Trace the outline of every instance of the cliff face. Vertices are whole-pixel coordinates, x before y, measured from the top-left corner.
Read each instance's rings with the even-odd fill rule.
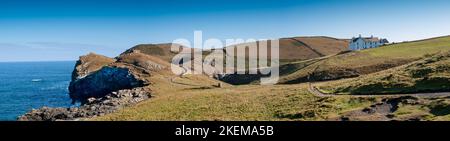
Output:
[[[150,98],[150,94],[151,90],[147,88],[135,88],[133,89],[121,90],[114,92],[112,92],[103,97],[99,98],[89,98],[86,103],[79,107],[63,108],[51,108],[45,107],[35,110],[33,110],[17,118],[20,121],[45,121],[68,120],[76,120],[80,118],[89,118],[115,112],[117,110],[122,107],[134,104]]]
[[[137,78],[131,72],[128,68],[123,68],[112,66],[107,66],[83,78],[75,80],[69,85],[70,97],[75,101],[80,101],[83,103],[89,98],[93,97],[95,98],[99,98],[104,96],[111,92],[120,90],[125,89],[131,89],[136,87],[140,87],[144,86],[144,81]]]
[[[144,87],[150,84],[151,82],[150,78],[152,74],[168,68],[169,63],[160,59],[160,58],[141,53],[140,51],[133,51],[128,53],[125,53],[114,59],[98,55],[92,53],[81,57],[76,66],[73,73],[73,77],[69,87],[70,96],[74,102],[86,103],[89,98],[100,98],[112,92],[115,92],[120,90],[131,89],[140,87]]]
[[[114,59],[92,53],[80,57],[74,69],[71,82],[69,86],[69,94],[74,102],[81,102],[81,107],[63,108],[49,108],[45,107],[31,111],[19,117],[18,120],[27,121],[43,121],[66,120],[75,120],[81,118],[88,118],[111,113],[122,107],[138,103],[151,97],[152,90],[149,86],[152,82],[152,78],[153,74],[162,73],[167,74],[170,64],[162,59],[135,51],[128,52],[130,53],[125,53]]]

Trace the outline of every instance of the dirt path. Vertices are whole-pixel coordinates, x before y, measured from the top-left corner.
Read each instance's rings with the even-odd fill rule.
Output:
[[[169,78],[169,82],[172,84],[175,84],[189,86],[195,86],[193,87],[197,86],[201,86],[199,85],[189,84],[175,81],[176,78],[182,78],[187,74],[188,70],[188,69],[182,66],[181,67],[183,70],[182,74],[177,76],[172,76],[174,77]]]
[[[297,39],[293,38],[288,38],[291,39],[299,43],[300,44],[304,45],[306,47],[321,57],[325,56],[327,56],[323,54],[318,51],[307,44]]]
[[[423,93],[405,94],[381,94],[363,95],[345,95],[329,94],[325,94],[319,91],[312,83],[308,83],[308,91],[313,94],[320,97],[329,97],[344,96],[363,97],[396,97],[407,96],[411,96],[425,98],[432,98],[439,97],[450,96],[450,92],[431,93]]]

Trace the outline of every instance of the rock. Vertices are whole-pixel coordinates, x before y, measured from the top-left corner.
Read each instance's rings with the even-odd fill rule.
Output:
[[[125,90],[121,90],[114,92],[112,92],[106,96],[101,98],[96,98],[92,97],[87,100],[88,101],[79,107],[63,108],[53,108],[43,107],[39,109],[35,109],[17,118],[20,121],[45,121],[68,120],[77,120],[80,118],[91,118],[96,116],[100,116],[117,111],[120,108],[138,103],[151,97],[149,88],[139,88],[129,89]],[[120,97],[115,97],[111,95],[120,95]]]
[[[81,118],[89,118],[103,115],[114,112],[125,106],[132,105],[147,99],[151,97],[150,93],[151,91],[147,85],[151,84],[150,79],[151,73],[166,68],[171,65],[167,62],[164,62],[160,59],[136,52],[129,55],[125,54],[120,55],[117,60],[92,53],[85,56],[81,56],[76,65],[72,75],[72,80],[69,86],[69,94],[74,102],[80,101],[82,106],[67,108],[53,108],[43,107],[39,109],[33,110],[19,117],[18,120],[25,121],[44,121],[67,120],[77,120]]]
[[[100,70],[83,78],[76,80],[71,82],[69,88],[70,96],[73,100],[82,102],[83,104],[88,98],[93,97],[98,98],[103,97],[112,92],[125,89],[129,89],[137,87],[141,87],[144,86],[144,81],[139,79],[133,74],[131,72],[128,68],[113,67],[104,67]]]
[[[378,105],[379,106],[384,104],[386,103],[380,102],[379,102],[374,105],[374,106]]]
[[[350,118],[345,116],[342,116],[341,119],[343,121],[350,121]]]
[[[362,110],[362,111],[367,113],[370,114],[377,112],[372,108],[367,107]]]
[[[43,108],[36,110],[34,110],[22,116],[18,117],[18,120],[25,121],[53,121],[59,119],[66,119],[71,116],[69,116],[69,112],[67,108],[53,108],[43,107]]]
[[[394,118],[396,116],[394,114],[390,113],[391,114],[387,114],[386,117],[390,118]]]
[[[84,77],[92,73],[93,72],[100,70],[102,67],[112,63],[115,62],[115,59],[109,58],[105,56],[100,55],[93,53],[89,53],[88,55],[82,56],[79,59],[76,63],[75,67],[72,73],[72,81],[83,78]]]
[[[96,99],[93,97],[87,99],[87,103],[93,103]]]

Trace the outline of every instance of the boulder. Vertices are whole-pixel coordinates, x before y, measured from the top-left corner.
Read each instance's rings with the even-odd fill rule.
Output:
[[[89,102],[85,103],[79,107],[63,108],[51,108],[45,107],[35,110],[33,110],[17,118],[17,120],[22,121],[45,121],[68,120],[76,120],[82,118],[89,118],[93,117],[100,116],[117,111],[121,107],[132,105],[147,99],[151,97],[149,88],[136,88],[134,89],[129,89],[112,92],[101,98],[88,98]]]

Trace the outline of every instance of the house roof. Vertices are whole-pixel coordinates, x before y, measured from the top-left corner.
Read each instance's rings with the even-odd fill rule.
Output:
[[[376,42],[380,41],[380,39],[375,37],[376,38],[372,37],[357,37],[359,38],[355,38],[351,41],[354,42],[355,42],[359,39],[362,39],[366,42]]]

